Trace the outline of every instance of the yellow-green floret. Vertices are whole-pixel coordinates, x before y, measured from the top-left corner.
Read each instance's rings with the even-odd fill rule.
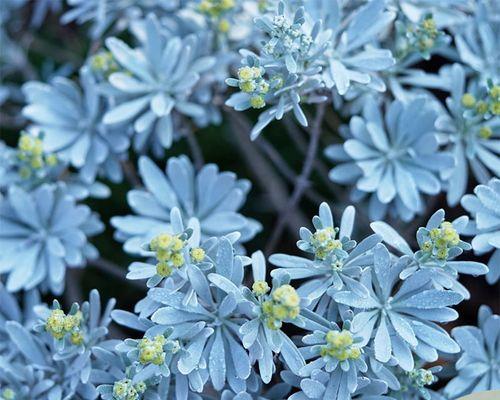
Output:
[[[336,331],[331,330],[325,335],[326,344],[321,347],[320,354],[323,357],[332,357],[338,359],[339,361],[352,360],[358,359],[361,355],[361,351],[359,347],[355,345],[351,332],[346,330]]]

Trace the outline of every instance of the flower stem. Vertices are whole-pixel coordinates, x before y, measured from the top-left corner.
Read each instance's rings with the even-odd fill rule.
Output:
[[[296,208],[309,184],[309,178],[312,171],[317,152],[322,124],[326,108],[326,102],[318,104],[315,117],[312,126],[310,140],[306,156],[301,173],[296,180],[293,192],[289,199],[287,204],[282,210],[277,223],[266,248],[266,255],[272,253],[283,233],[283,229],[290,212]]]

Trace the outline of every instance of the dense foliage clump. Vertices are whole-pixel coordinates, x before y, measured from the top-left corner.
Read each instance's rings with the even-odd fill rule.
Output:
[[[477,327],[464,324],[456,308],[479,293],[463,282],[498,284],[500,271],[500,6],[496,0],[355,0],[35,0],[5,0],[0,11],[0,129],[0,400],[200,400],[204,399],[243,400],[452,400],[473,392],[500,389],[500,317],[487,305],[479,307]],[[85,302],[79,280],[93,266],[118,282],[126,304],[135,289],[142,297],[131,310],[117,309],[114,299],[101,303],[106,291],[93,289]],[[302,210],[305,198],[315,206],[311,225]],[[255,198],[245,174],[251,173],[263,193]],[[208,154],[235,169],[238,175],[203,159]],[[133,262],[123,270],[120,246]]]

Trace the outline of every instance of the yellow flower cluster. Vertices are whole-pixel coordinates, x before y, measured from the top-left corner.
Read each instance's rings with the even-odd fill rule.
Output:
[[[74,314],[66,315],[62,309],[53,309],[45,324],[45,328],[47,332],[56,339],[61,340],[68,334],[70,334],[70,342],[75,345],[83,344],[84,339],[80,327],[83,317],[81,311],[78,311]]]
[[[19,139],[17,155],[18,159],[23,162],[23,166],[19,170],[20,176],[24,179],[28,179],[33,175],[34,171],[39,170],[47,166],[51,167],[56,165],[58,161],[55,154],[44,154],[42,141],[39,137],[32,136],[26,133],[22,133]]]
[[[190,251],[191,260],[196,263],[202,262],[205,258],[205,254],[206,256],[204,249],[203,249],[199,247],[195,248],[192,248]]]
[[[102,73],[105,77],[109,77],[113,73],[119,71],[119,67],[114,58],[111,52],[107,51],[102,51],[95,55],[91,59],[91,67],[94,71]]]
[[[317,230],[313,235],[311,240],[311,244],[314,250],[315,255],[318,259],[323,260],[327,257],[330,252],[337,249],[342,249],[342,245],[341,240],[335,239],[338,228],[328,227],[321,229]]]
[[[146,384],[143,382],[139,382],[133,386],[132,380],[128,379],[122,379],[122,380],[115,382],[113,386],[113,396],[119,400],[138,400],[141,394],[145,392],[147,388]]]
[[[257,296],[261,296],[267,293],[270,289],[270,288],[266,281],[255,281],[252,286],[252,290],[255,295]]]
[[[500,86],[494,84],[489,90],[487,96],[481,100],[477,100],[473,94],[468,92],[464,93],[461,99],[461,103],[464,108],[469,109],[474,109],[477,114],[483,115],[489,112],[493,115],[500,115]]]
[[[446,260],[448,257],[449,248],[459,245],[460,239],[459,235],[453,227],[452,223],[445,221],[441,223],[440,227],[430,230],[429,235],[429,240],[425,241],[421,246],[421,250],[427,253],[435,254],[439,260]]]
[[[275,330],[280,329],[282,325],[282,321],[286,319],[294,319],[300,314],[300,298],[296,291],[292,286],[285,284],[276,289],[271,295],[270,298],[262,303],[262,311],[269,329]],[[259,289],[265,290],[266,284],[259,283],[257,287],[252,290]],[[264,281],[258,281],[255,283],[262,282]]]
[[[264,97],[269,92],[269,85],[262,76],[263,71],[258,67],[253,67],[245,66],[238,69],[239,87],[244,93],[251,93],[250,103],[251,107],[257,109],[262,108],[266,105]]]
[[[172,235],[164,233],[157,236],[152,239],[149,246],[151,251],[155,251],[158,262],[156,266],[157,274],[163,277],[167,277],[171,275],[174,269],[182,267],[185,263],[183,251],[187,243],[177,235]],[[201,256],[200,252],[196,252],[198,256]],[[204,258],[204,251],[203,256]]]
[[[327,344],[321,347],[320,354],[323,357],[329,356],[337,359],[340,361],[344,361],[350,359],[358,359],[361,355],[361,350],[357,347],[353,345],[353,338],[351,333],[345,329],[341,331],[329,331],[326,335],[325,339]]]
[[[163,347],[166,343],[166,338],[162,335],[156,335],[153,340],[146,338],[141,339],[138,345],[139,353],[139,361],[144,364],[152,363],[156,365],[160,365],[164,362],[165,358],[165,352]]]

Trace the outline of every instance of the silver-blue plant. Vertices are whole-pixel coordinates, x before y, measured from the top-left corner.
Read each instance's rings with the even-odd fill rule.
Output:
[[[327,148],[325,152],[330,159],[342,162],[330,171],[330,178],[337,183],[356,185],[352,196],[356,199],[369,196],[369,214],[372,219],[382,219],[388,212],[406,221],[411,220],[415,215],[424,212],[424,204],[422,194],[435,195],[442,189],[438,173],[453,166],[453,156],[439,151],[439,144],[434,125],[437,115],[429,105],[426,97],[419,97],[407,103],[396,101],[387,106],[384,115],[374,99],[367,100],[363,110],[363,117],[354,116],[349,123],[350,136],[343,145],[333,145]],[[418,120],[418,124],[412,121]]]
[[[0,273],[8,274],[6,286],[9,291],[28,290],[40,286],[43,291],[48,290],[59,295],[64,290],[66,268],[82,267],[89,258],[98,257],[98,250],[88,241],[88,237],[94,236],[104,230],[97,214],[93,213],[88,206],[77,204],[72,196],[68,194],[64,184],[58,184],[44,184],[30,193],[16,186],[11,186],[7,195],[0,200],[0,242],[3,250],[0,256]],[[20,252],[23,256],[19,257]]]
[[[15,321],[26,327],[30,328],[37,320],[38,318],[33,308],[40,303],[40,296],[38,291],[36,290],[25,291],[22,296],[22,300],[19,301],[15,294],[8,292],[2,282],[0,282],[0,356],[7,360],[12,358],[16,351],[11,345],[6,328],[6,323],[9,321]]]
[[[202,385],[209,378],[213,386],[217,391],[223,389],[226,383],[236,391],[246,390],[245,380],[249,377],[251,369],[250,358],[241,341],[240,328],[247,319],[240,309],[240,302],[237,296],[238,291],[226,292],[218,287],[224,284],[236,288],[241,286],[243,278],[243,258],[235,256],[231,242],[225,238],[221,238],[214,261],[213,273],[201,270],[195,266],[191,266],[188,272],[191,286],[186,294],[179,292],[173,292],[166,288],[155,288],[150,290],[148,296],[155,301],[161,304],[160,308],[151,316],[152,321],[158,324],[171,326],[177,329],[189,331],[198,326],[206,328],[207,335],[200,335],[194,340],[186,344],[186,355],[179,360],[178,367],[182,373],[188,374],[200,365],[205,365],[206,371]]]
[[[171,147],[174,137],[174,114],[195,118],[203,118],[206,110],[191,99],[202,74],[211,69],[215,62],[214,57],[201,55],[197,37],[192,35],[183,38],[172,35],[162,26],[154,15],[150,13],[145,22],[145,37],[143,42],[138,48],[131,48],[124,42],[117,38],[106,39],[106,45],[116,61],[124,70],[112,73],[109,78],[110,87],[104,91],[116,100],[116,105],[106,112],[103,118],[104,123],[111,126],[123,123],[132,124],[135,132],[134,145],[136,151],[143,152],[151,145],[158,156],[162,154],[161,147]]]
[[[110,2],[101,0],[67,0],[68,5],[71,7],[61,18],[61,23],[66,24],[73,22],[80,24],[84,24],[88,22],[93,22],[90,31],[90,36],[95,39],[101,37],[107,29],[121,25],[127,26],[132,21],[141,16],[146,12],[158,12],[173,11],[177,10],[179,2],[174,0],[114,0]]]
[[[353,10],[348,9],[349,4],[341,1],[320,0],[318,8],[318,2],[306,2],[306,9],[316,19],[322,19],[325,29],[330,30],[332,36],[328,46],[322,57],[325,64],[322,71],[322,78],[327,88],[332,90],[340,95],[345,95],[352,86],[367,86],[370,90],[385,91],[385,86],[378,73],[391,67],[395,62],[390,50],[379,48],[379,39],[392,23],[395,17],[395,13],[388,10],[384,1],[375,0]]]
[[[46,151],[56,153],[59,158],[66,161],[79,170],[81,178],[88,183],[92,183],[99,173],[114,181],[122,181],[122,172],[120,162],[129,146],[129,137],[127,127],[121,126],[111,129],[102,123],[102,115],[106,109],[106,102],[99,93],[96,80],[89,68],[85,66],[80,70],[80,87],[68,78],[56,77],[50,83],[34,82],[27,82],[22,89],[28,103],[23,110],[23,115],[33,123],[33,127],[43,133],[43,146]]]
[[[367,372],[368,368],[362,346],[363,338],[352,333],[350,321],[344,321],[342,329],[335,323],[329,323],[320,330],[316,330],[311,334],[304,336],[302,340],[306,346],[300,349],[308,364],[299,371],[300,376],[304,377],[300,384],[301,389],[306,396],[314,398],[349,399],[352,393],[356,391],[361,373]],[[325,386],[320,385],[313,377],[319,371],[324,371],[329,374],[329,381]]]
[[[437,360],[439,351],[447,353],[458,353],[459,346],[451,339],[446,331],[434,322],[450,322],[458,317],[458,313],[447,307],[457,304],[463,300],[462,296],[456,292],[432,288],[429,271],[420,271],[412,275],[401,283],[399,275],[407,266],[410,261],[410,257],[402,257],[396,261],[392,260],[389,251],[380,243],[374,250],[374,268],[363,272],[360,281],[369,292],[369,296],[362,296],[352,291],[342,291],[333,295],[336,301],[354,308],[355,315],[352,321],[352,331],[363,338],[363,344],[372,344],[376,360],[387,363],[393,356],[404,370],[411,371],[414,367],[413,352],[420,358],[429,362]]]
[[[355,209],[351,205],[344,210],[339,227],[335,226],[332,214],[328,204],[322,203],[319,208],[319,215],[313,218],[314,233],[304,227],[300,229],[300,239],[297,244],[302,251],[313,255],[313,259],[283,254],[273,254],[268,260],[279,268],[270,272],[273,277],[285,271],[292,280],[301,279],[302,281],[296,292],[301,296],[311,301],[309,307],[319,314],[332,321],[337,320],[338,314],[338,305],[333,299],[333,295],[345,287],[357,292],[361,295],[368,295],[363,286],[357,281],[363,269],[373,264],[373,258],[370,252],[381,239],[378,235],[371,235],[358,244],[350,238],[354,227]]]
[[[476,276],[488,273],[488,267],[482,263],[468,260],[456,260],[463,252],[471,249],[471,245],[461,239],[460,234],[466,233],[468,218],[464,216],[458,218],[452,222],[446,221],[444,210],[440,209],[430,217],[425,227],[421,227],[417,230],[416,237],[419,250],[413,251],[408,243],[389,225],[382,221],[376,221],[371,224],[372,229],[380,235],[386,244],[397,251],[399,255],[407,256],[412,259],[401,273],[400,278],[405,279],[420,269],[425,269],[431,272],[430,277],[436,288],[447,288],[458,292],[466,299],[470,298],[469,292],[458,280],[459,273]]]
[[[447,196],[448,204],[453,206],[459,203],[461,198],[466,192],[470,169],[475,179],[480,183],[486,183],[491,177],[500,175],[500,151],[497,138],[500,137],[500,120],[498,116],[500,112],[500,89],[498,85],[493,86],[485,97],[493,103],[486,102],[480,94],[485,92],[485,88],[473,81],[466,87],[466,72],[460,64],[453,64],[449,71],[450,97],[446,99],[447,111],[441,106],[440,116],[436,122],[436,129],[441,132],[443,142],[448,143],[447,147],[455,159],[454,167],[447,171],[443,169],[441,175],[443,179],[447,181]]]
[[[494,16],[494,2],[490,2],[486,0],[479,0],[472,3],[474,8],[474,14],[469,16],[467,20],[460,24],[454,27],[455,36],[454,37],[456,48],[462,62],[472,69],[478,78],[484,83],[489,79],[500,80],[500,50],[496,44],[500,39],[500,23]]]
[[[131,215],[123,217],[112,217],[111,224],[118,229],[115,236],[118,240],[125,242],[124,248],[127,252],[140,253],[142,245],[150,242],[153,237],[161,233],[172,233],[170,225],[170,210],[175,207],[179,208],[184,226],[200,231],[202,240],[214,236],[220,237],[235,232],[241,233],[240,242],[249,241],[261,228],[260,224],[254,220],[243,216],[237,211],[242,207],[251,184],[246,180],[238,180],[232,172],[220,172],[215,164],[207,164],[197,173],[187,156],[169,158],[164,174],[149,158],[143,157],[139,159],[139,171],[146,189],[130,191],[127,196],[129,204],[137,215]]]
[[[467,228],[466,234],[470,234],[475,236],[471,243],[475,252],[482,254],[493,251],[488,263],[489,271],[486,276],[488,283],[493,284],[497,282],[500,276],[500,179],[496,178],[492,178],[486,185],[478,185],[474,190],[474,194],[466,194],[461,201],[462,206],[470,213],[473,219],[470,223]]]
[[[490,308],[486,306],[481,306],[478,313],[478,327],[472,326],[465,326],[454,328],[452,334],[455,339],[461,347],[462,353],[455,366],[459,374],[449,382],[444,390],[444,394],[447,398],[454,399],[460,397],[466,393],[480,392],[490,390],[500,390],[500,370],[499,366],[500,358],[499,350],[500,332],[500,317],[493,314]]]
[[[189,281],[190,267],[193,265],[202,270],[208,270],[212,267],[213,262],[208,254],[209,248],[212,241],[208,241],[201,245],[199,244],[200,236],[199,230],[195,233],[190,229],[185,229],[182,222],[182,218],[179,209],[175,207],[170,211],[170,221],[172,225],[173,234],[163,233],[155,236],[151,241],[143,247],[146,256],[155,259],[155,264],[140,262],[134,262],[129,267],[129,272],[126,277],[131,280],[148,279],[147,284],[148,288],[157,286],[163,282],[163,286],[167,286],[175,290],[179,290]]]
[[[227,85],[239,88],[241,91],[234,94],[226,101],[226,105],[233,107],[237,112],[250,108],[261,109],[271,102],[272,106],[260,114],[258,122],[253,128],[250,135],[253,141],[273,119],[281,120],[285,113],[292,111],[298,122],[304,126],[308,125],[307,119],[300,105],[301,102],[315,103],[326,100],[326,97],[316,94],[323,86],[318,73],[321,69],[320,58],[326,49],[329,32],[321,33],[321,22],[317,20],[311,28],[306,25],[306,15],[303,7],[288,9],[283,1],[279,1],[276,15],[270,16],[266,15],[255,20],[256,26],[265,33],[267,39],[258,55],[246,50],[241,53],[245,56],[242,67],[238,71],[238,79],[230,78],[226,80]]]
[[[110,321],[109,314],[114,304],[111,300],[102,314],[100,300],[98,292],[94,290],[90,296],[90,301],[83,304],[80,311],[75,303],[68,315],[56,307],[49,317],[40,324],[36,330],[31,330],[16,321],[10,321],[5,324],[5,329],[8,335],[9,342],[17,352],[16,357],[12,360],[5,359],[0,354],[0,383],[2,388],[9,389],[10,399],[31,400],[62,399],[70,399],[93,400],[97,398],[97,392],[93,380],[92,372],[95,360],[91,354],[91,348],[103,341],[107,333],[107,326]],[[63,348],[61,341],[66,342]]]

